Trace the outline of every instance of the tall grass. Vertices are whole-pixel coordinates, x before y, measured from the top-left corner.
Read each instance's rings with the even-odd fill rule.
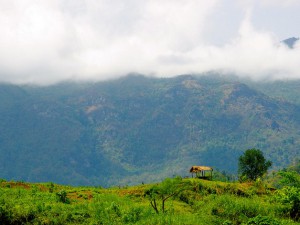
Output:
[[[41,224],[45,225],[70,224],[134,224],[149,225],[153,224],[157,225],[174,224],[196,225],[251,224],[287,224],[291,225],[298,224],[289,218],[288,207],[275,200],[272,193],[268,191],[267,185],[262,183],[258,184],[246,184],[205,181],[193,179],[187,179],[182,181],[188,186],[179,194],[169,199],[166,203],[166,212],[158,214],[152,208],[148,199],[144,196],[144,192],[152,185],[145,185],[134,187],[130,187],[123,189],[118,188],[104,189],[103,188],[73,187],[61,186],[53,184],[19,184],[6,182],[2,182],[0,186],[0,218],[1,224]]]

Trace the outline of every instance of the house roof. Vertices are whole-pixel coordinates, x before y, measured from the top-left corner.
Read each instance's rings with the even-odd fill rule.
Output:
[[[191,174],[193,172],[194,173],[202,171],[213,171],[213,168],[206,166],[192,166],[190,170]]]

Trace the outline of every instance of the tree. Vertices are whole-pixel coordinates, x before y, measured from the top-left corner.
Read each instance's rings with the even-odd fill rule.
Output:
[[[152,207],[155,211],[158,214],[160,210],[158,209],[161,208],[161,212],[165,213],[166,209],[165,208],[165,203],[168,199],[177,195],[183,190],[184,190],[184,183],[182,182],[182,178],[178,177],[172,179],[170,178],[165,179],[161,184],[155,185],[151,187],[151,188],[145,191],[145,195],[149,200]],[[159,208],[159,201],[161,202]]]
[[[255,180],[259,177],[266,173],[269,168],[270,166],[271,168],[272,162],[270,161],[266,161],[261,150],[253,148],[254,149],[249,149],[244,152],[244,154],[239,157],[239,162],[238,166],[239,170],[239,173],[241,177],[245,177],[251,180]]]

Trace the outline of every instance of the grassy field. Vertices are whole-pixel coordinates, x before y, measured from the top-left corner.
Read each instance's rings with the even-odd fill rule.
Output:
[[[189,224],[210,225],[249,224],[271,225],[284,224],[294,225],[299,224],[297,210],[299,188],[291,186],[281,186],[276,189],[268,182],[259,180],[251,183],[209,181],[197,179],[188,179],[174,178],[165,180],[157,184],[150,184],[128,187],[113,187],[105,189],[100,187],[79,187],[63,186],[51,183],[28,183],[2,180],[0,184],[0,224],[103,224]],[[288,198],[294,189],[295,196]],[[296,199],[296,203],[288,200]],[[292,213],[296,206],[296,214]],[[155,211],[154,202],[157,209]]]

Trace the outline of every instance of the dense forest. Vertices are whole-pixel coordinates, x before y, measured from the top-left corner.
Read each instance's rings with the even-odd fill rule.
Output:
[[[260,148],[268,159],[272,161],[274,170],[282,168],[290,164],[294,158],[299,157],[300,135],[300,81],[257,82],[239,79],[233,76],[220,76],[216,74],[207,74],[200,76],[185,75],[172,78],[155,78],[133,75],[114,80],[90,83],[62,83],[50,86],[16,85],[0,84],[0,176],[4,178],[34,182],[53,182],[61,184],[110,186],[115,185],[129,185],[153,182],[176,175],[187,176],[191,165],[204,165],[211,166],[227,173],[237,173],[237,158],[248,148]]]

